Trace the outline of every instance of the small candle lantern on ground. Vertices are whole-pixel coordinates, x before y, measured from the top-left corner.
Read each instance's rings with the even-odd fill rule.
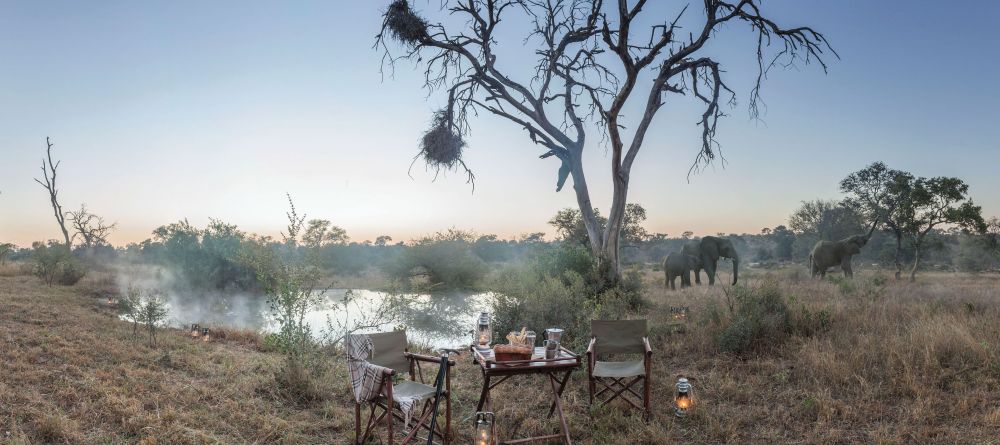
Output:
[[[210,340],[210,333],[209,328],[203,328],[202,333],[202,338],[203,342],[209,342]]]
[[[488,312],[482,312],[478,318],[476,330],[476,339],[477,345],[481,348],[488,348],[490,343],[491,343],[492,331],[489,314]]]
[[[687,378],[682,377],[678,379],[676,384],[675,407],[675,415],[678,417],[684,417],[689,409],[693,406],[693,388]]]
[[[475,431],[475,445],[495,445],[495,417],[493,412],[476,412]]]
[[[191,326],[191,330],[190,335],[192,338],[196,338],[200,336],[200,328],[199,324],[192,324]]]

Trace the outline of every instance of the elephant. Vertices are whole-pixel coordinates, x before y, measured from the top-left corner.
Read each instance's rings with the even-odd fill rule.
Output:
[[[681,277],[681,288],[691,287],[691,282],[690,273],[701,265],[698,257],[678,252],[673,252],[668,255],[663,262],[663,268],[665,275],[665,286],[669,286],[670,290],[676,290],[675,281],[677,277]]]
[[[737,284],[738,280],[739,256],[731,240],[712,236],[705,236],[698,241],[685,245],[682,249],[682,253],[697,256],[700,260],[699,265],[694,270],[695,280],[696,284],[701,284],[700,277],[700,271],[704,268],[709,280],[709,285],[714,285],[719,257],[730,258],[733,262],[733,285]]]
[[[853,278],[853,272],[851,263],[853,255],[859,254],[861,248],[865,246],[870,239],[879,222],[876,218],[866,235],[854,235],[838,241],[818,241],[809,255],[809,265],[812,278],[818,275],[824,279],[828,268],[840,264],[846,278]]]
[[[852,278],[853,274],[851,262],[853,255],[860,254],[860,249],[866,245],[870,236],[862,235],[854,235],[838,241],[819,241],[812,250],[809,257],[809,261],[811,276],[815,278],[818,275],[824,279],[828,268],[833,267],[839,264],[844,273],[845,277]]]

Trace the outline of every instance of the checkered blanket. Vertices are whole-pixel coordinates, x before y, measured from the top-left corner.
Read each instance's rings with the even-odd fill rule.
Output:
[[[368,359],[373,352],[374,344],[368,335],[360,334],[349,334],[347,338],[347,353],[348,367],[355,399],[359,403],[372,402],[380,396],[380,390],[385,374],[384,372],[387,368],[370,363]],[[410,397],[398,397],[393,397],[404,416],[405,425],[409,426],[413,410],[420,398]]]

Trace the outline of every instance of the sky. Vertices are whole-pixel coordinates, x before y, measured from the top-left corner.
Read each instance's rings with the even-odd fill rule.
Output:
[[[508,237],[538,231],[555,235],[546,221],[561,208],[577,206],[571,187],[555,192],[557,160],[537,158],[543,152],[511,123],[485,114],[472,120],[465,161],[477,174],[474,192],[458,173],[435,179],[418,161],[408,173],[420,136],[445,97],[422,89],[422,72],[405,62],[383,75],[381,53],[372,48],[387,1],[170,1],[0,1],[0,241],[24,245],[61,236],[44,190],[36,183],[48,136],[59,165],[60,201],[66,211],[82,205],[118,224],[111,243],[119,245],[148,238],[156,227],[186,218],[199,227],[215,217],[255,233],[274,235],[285,225],[286,192],[307,217],[329,219],[358,241],[386,234],[399,242],[452,227]],[[810,25],[826,35],[841,59],[830,59],[827,75],[816,64],[771,72],[762,91],[767,108],[761,120],[751,120],[745,107],[755,73],[754,36],[745,25],[722,27],[706,51],[723,63],[725,80],[736,90],[739,103],[720,124],[717,135],[726,160],[688,178],[687,174],[698,148],[700,110],[687,98],[672,95],[656,118],[633,169],[629,199],[647,208],[646,230],[673,235],[755,232],[784,223],[802,200],[838,198],[838,180],[876,160],[920,176],[958,176],[970,184],[971,195],[987,216],[1000,215],[1000,83],[1000,2],[766,0],[762,11],[784,26]],[[499,65],[526,82],[535,56],[522,40],[527,27],[512,19],[501,35]],[[594,204],[605,211],[611,203],[610,162],[608,150],[595,141],[585,151],[585,167]],[[645,14],[658,21],[675,16],[686,1],[653,1]],[[416,0],[416,8],[430,19],[442,17],[435,1]],[[685,19],[693,25],[700,20],[699,2],[692,2]]]

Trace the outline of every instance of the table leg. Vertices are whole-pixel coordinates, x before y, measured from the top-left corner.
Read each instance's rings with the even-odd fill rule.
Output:
[[[572,371],[567,371],[562,380],[557,391],[556,396],[556,401],[560,398],[564,390],[569,378]],[[547,416],[550,419],[556,408],[555,402],[550,406],[550,410]],[[554,374],[549,374],[550,378],[555,379]]]
[[[477,404],[477,412],[483,411],[484,405],[489,397],[490,387],[490,378],[488,374],[484,373],[483,376],[483,386],[479,400]]]
[[[556,383],[558,380],[553,373],[548,374],[550,379],[550,383],[552,387],[554,399],[553,404],[553,409],[557,411],[560,420],[562,435],[566,445],[572,445],[572,441],[570,436],[568,426],[561,405],[561,394],[569,377],[569,371],[557,389]]]

